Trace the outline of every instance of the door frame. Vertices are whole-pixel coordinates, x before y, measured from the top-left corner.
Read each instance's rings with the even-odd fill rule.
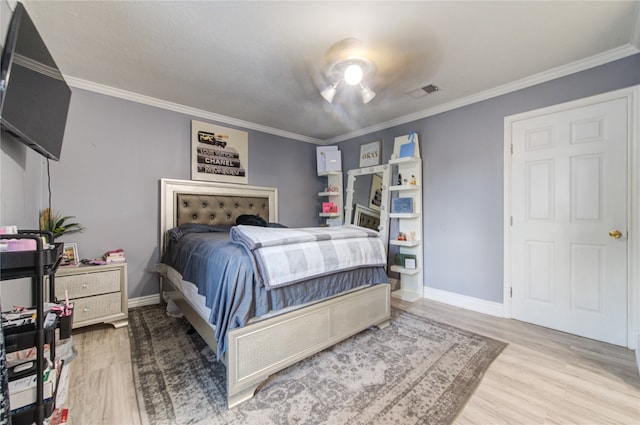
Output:
[[[512,137],[511,129],[514,122],[546,114],[555,113],[617,99],[626,99],[627,103],[628,131],[627,156],[628,181],[627,192],[627,227],[628,231],[627,254],[627,348],[636,349],[640,339],[640,257],[640,181],[640,173],[637,169],[640,165],[639,139],[640,111],[640,85],[627,88],[588,97],[581,99],[508,116],[504,118],[504,228],[503,313],[505,318],[512,318],[511,288],[512,284],[511,265],[512,256],[511,249],[511,221],[512,201],[511,196],[512,174],[512,155],[511,151]]]

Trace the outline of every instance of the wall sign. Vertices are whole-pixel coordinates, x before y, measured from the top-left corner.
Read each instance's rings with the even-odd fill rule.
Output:
[[[381,164],[381,140],[372,142],[363,144],[360,147],[360,154],[359,167],[361,168],[369,166],[373,166]]]
[[[248,184],[248,136],[247,132],[198,121],[192,120],[191,125],[192,129],[191,142],[192,147],[191,160],[192,180],[201,180]]]

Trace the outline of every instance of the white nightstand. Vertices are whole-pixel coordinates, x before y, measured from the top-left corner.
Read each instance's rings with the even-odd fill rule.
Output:
[[[108,323],[117,328],[128,325],[128,309],[127,266],[125,262],[103,265],[82,265],[72,268],[59,267],[55,275],[55,294],[58,301],[64,301],[66,289],[70,301],[74,302],[73,328],[81,327],[98,323]]]

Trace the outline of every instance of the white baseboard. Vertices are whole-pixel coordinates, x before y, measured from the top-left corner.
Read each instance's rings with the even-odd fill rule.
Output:
[[[635,352],[637,366],[639,373],[640,371],[640,334],[638,334],[637,337],[637,342]]]
[[[469,310],[504,318],[503,308],[503,304],[484,300],[428,287],[424,287],[424,298],[440,302]],[[159,294],[154,294],[146,296],[129,299],[127,307],[131,308],[159,304]],[[399,284],[398,280],[390,279],[392,284]],[[640,335],[639,337],[639,348],[640,346]]]
[[[132,308],[145,306],[159,304],[160,302],[159,294],[154,294],[146,296],[134,298],[128,300],[128,308]]]
[[[427,299],[440,302],[454,306],[498,317],[504,317],[504,309],[503,304],[475,298],[425,286],[424,289],[424,297]]]

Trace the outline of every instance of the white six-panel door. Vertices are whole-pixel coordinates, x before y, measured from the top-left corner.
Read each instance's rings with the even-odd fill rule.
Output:
[[[573,109],[550,113],[512,122],[511,194],[510,265],[512,290],[511,313],[513,318],[555,329],[623,346],[627,346],[627,225],[628,197],[627,184],[628,108],[626,99],[615,99]]]

